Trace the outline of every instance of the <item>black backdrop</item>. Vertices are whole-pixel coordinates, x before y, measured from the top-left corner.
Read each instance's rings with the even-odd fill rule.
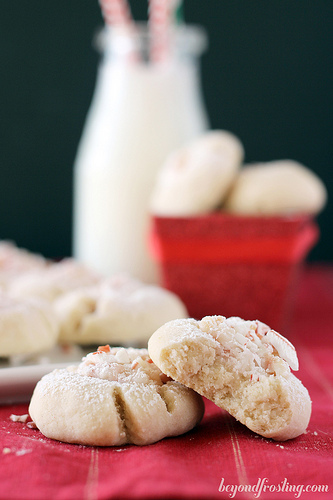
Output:
[[[84,121],[94,89],[98,56],[91,43],[94,33],[103,25],[98,0],[19,0],[15,2],[2,0],[0,15],[0,62],[1,68],[0,91],[0,238],[13,239],[17,244],[51,257],[70,255],[72,223],[72,166]],[[288,158],[300,161],[316,172],[324,181],[332,199],[333,195],[332,163],[333,151],[332,94],[333,0],[184,0],[184,14],[187,22],[202,24],[209,33],[210,46],[202,60],[202,84],[212,127],[228,129],[240,137],[246,149],[246,162]],[[321,239],[309,258],[318,261],[332,260],[332,204],[330,201],[320,217]],[[146,19],[146,0],[132,0],[131,4],[135,19]]]

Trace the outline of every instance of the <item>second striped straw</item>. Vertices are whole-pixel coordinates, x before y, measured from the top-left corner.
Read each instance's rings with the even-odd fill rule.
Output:
[[[156,63],[167,60],[170,56],[171,48],[171,32],[173,24],[175,20],[175,13],[180,3],[180,0],[149,0],[149,29],[151,37],[151,61]]]

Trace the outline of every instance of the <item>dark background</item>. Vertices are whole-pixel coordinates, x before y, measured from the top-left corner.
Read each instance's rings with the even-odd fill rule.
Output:
[[[72,207],[72,166],[85,118],[93,93],[99,56],[92,46],[92,38],[103,23],[97,0],[17,0],[2,0],[0,16],[0,62],[1,72],[0,112],[0,238],[14,240],[17,244],[50,257],[71,255]],[[238,135],[245,146],[247,162],[291,158],[301,162],[316,172],[326,184],[331,200],[333,196],[332,158],[333,114],[332,58],[333,36],[333,0],[184,0],[184,14],[187,22],[201,24],[208,30],[210,45],[202,60],[202,84],[212,127],[227,129]],[[312,261],[332,261],[332,205],[330,201],[318,219],[321,230],[321,241],[309,256]],[[132,0],[131,5],[136,19],[146,19],[146,0]]]

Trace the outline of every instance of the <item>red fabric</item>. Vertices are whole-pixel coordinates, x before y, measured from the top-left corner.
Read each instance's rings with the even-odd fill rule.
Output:
[[[293,440],[279,443],[257,436],[211,403],[207,401],[205,417],[198,427],[182,437],[167,439],[148,447],[125,446],[105,449],[72,445],[56,442],[46,438],[37,430],[29,429],[25,424],[12,422],[8,417],[12,414],[22,414],[27,412],[27,405],[19,405],[0,408],[0,498],[4,500],[70,500],[85,499],[89,500],[124,499],[226,499],[231,497],[231,492],[219,491],[219,487],[248,485],[255,486],[261,479],[266,487],[266,492],[261,492],[259,499],[295,499],[295,494],[285,489],[304,485],[314,486],[327,485],[329,491],[324,493],[302,493],[300,498],[333,499],[333,338],[332,334],[333,316],[333,267],[315,267],[307,270],[302,279],[288,335],[296,346],[300,362],[299,377],[309,390],[313,403],[312,416],[307,433]],[[272,493],[267,489],[284,485],[285,491]],[[236,493],[235,498],[254,498],[253,494]]]

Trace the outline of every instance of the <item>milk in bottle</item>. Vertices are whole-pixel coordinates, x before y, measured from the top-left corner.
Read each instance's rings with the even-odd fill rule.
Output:
[[[79,146],[74,169],[74,257],[106,275],[125,271],[147,282],[157,281],[156,270],[147,248],[147,234],[149,226],[149,199],[158,170],[168,154],[207,129],[207,119],[200,90],[198,58],[205,45],[205,35],[200,28],[184,26],[175,30],[172,36],[170,56],[162,62],[152,64],[147,55],[149,40],[146,27],[142,25],[134,35],[110,28],[104,38],[104,57],[99,68],[95,92]]]

